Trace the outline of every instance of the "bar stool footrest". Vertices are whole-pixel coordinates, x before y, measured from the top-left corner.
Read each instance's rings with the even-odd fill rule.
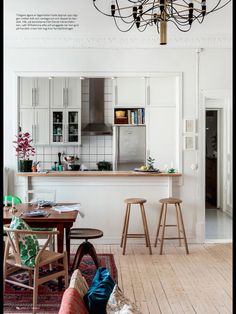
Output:
[[[145,236],[145,234],[127,234],[127,238],[144,238]]]

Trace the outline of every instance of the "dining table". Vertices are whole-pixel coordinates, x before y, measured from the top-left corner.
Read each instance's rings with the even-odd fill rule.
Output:
[[[42,208],[38,208],[37,205],[33,205],[29,203],[24,203],[18,204],[12,210],[11,206],[3,206],[3,224],[9,224],[13,216],[17,216],[23,218],[25,222],[27,222],[30,227],[41,228],[54,228],[59,232],[57,235],[57,251],[61,254],[64,250],[64,234],[65,236],[66,244],[66,248],[67,252],[71,252],[68,249],[70,244],[68,236],[71,228],[76,220],[79,211],[76,210],[64,212],[60,212],[53,209],[53,206],[46,206]],[[24,214],[25,212],[38,210],[39,209],[44,211],[48,213],[44,216],[25,216]],[[72,205],[75,203],[57,203],[57,206],[64,205],[62,206]],[[68,265],[70,260],[70,256],[68,256]]]

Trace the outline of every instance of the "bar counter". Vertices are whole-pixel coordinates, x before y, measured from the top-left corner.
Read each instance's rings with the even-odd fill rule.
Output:
[[[148,171],[144,172],[138,171],[72,171],[68,170],[70,171],[57,171],[39,172],[19,172],[16,174],[17,176],[34,177],[39,177],[43,176],[48,177],[58,177],[79,176],[86,176],[84,177],[96,176],[100,177],[101,176],[109,176],[128,177],[132,176],[137,177],[156,176],[175,177],[182,176],[182,174],[180,173],[149,172]]]
[[[125,206],[124,199],[138,197],[147,199],[145,206],[151,240],[153,240],[156,232],[157,224],[160,208],[159,199],[171,196],[181,198],[181,188],[184,177],[182,173],[169,173],[147,172],[125,171],[72,171],[49,171],[48,173],[28,172],[16,173],[16,194],[25,202],[30,201],[28,197],[28,190],[34,190],[55,191],[56,198],[56,202],[61,203],[81,203],[81,207],[85,217],[78,216],[73,228],[93,228],[102,230],[105,235],[101,238],[93,241],[95,243],[109,243],[120,244],[121,234],[125,212]],[[133,210],[132,215],[130,229],[130,233],[139,233],[143,230],[142,221],[139,210]],[[137,242],[137,239],[129,239],[130,242]]]

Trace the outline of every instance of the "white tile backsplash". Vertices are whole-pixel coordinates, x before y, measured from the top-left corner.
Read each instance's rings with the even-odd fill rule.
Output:
[[[90,152],[89,150],[90,155],[97,154],[97,147],[90,147]]]

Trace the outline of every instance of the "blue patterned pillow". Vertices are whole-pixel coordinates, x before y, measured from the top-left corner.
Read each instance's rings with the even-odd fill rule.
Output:
[[[84,296],[84,301],[88,310],[90,314],[106,314],[106,306],[111,293],[112,293],[115,283],[109,273],[108,269],[104,267],[99,267],[94,277],[91,285],[87,292]]]
[[[25,234],[21,235],[20,234],[19,243],[20,256],[22,264],[30,267],[34,267],[35,265],[35,259],[39,251],[39,243],[37,237],[34,235],[23,235]],[[14,216],[12,219],[10,226],[10,229],[26,230],[30,231],[32,230],[29,226],[24,220],[19,217]]]

